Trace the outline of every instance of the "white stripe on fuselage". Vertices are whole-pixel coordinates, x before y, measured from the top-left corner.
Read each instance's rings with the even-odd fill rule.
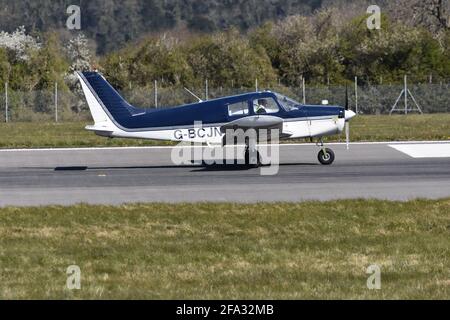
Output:
[[[120,130],[115,130],[112,134],[113,137],[142,139],[161,140],[180,142],[183,141],[188,142],[215,143],[221,143],[224,135],[218,126],[205,126],[203,127],[194,127],[187,129],[156,130],[150,131],[128,132]],[[334,117],[326,119],[322,117],[316,119],[314,118],[306,120],[305,119],[283,123],[283,133],[288,133],[292,139],[329,136],[338,134],[343,131],[345,124],[345,120]]]

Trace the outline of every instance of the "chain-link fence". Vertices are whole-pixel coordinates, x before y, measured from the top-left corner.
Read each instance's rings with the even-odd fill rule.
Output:
[[[0,118],[2,122],[17,122],[50,121],[69,121],[86,120],[90,118],[87,106],[83,96],[66,91],[60,91],[56,93],[55,91],[34,91],[28,92],[8,90],[7,98],[4,90],[0,92],[1,100],[0,104],[1,108],[0,113]]]
[[[397,105],[397,109],[403,110],[404,106],[404,93],[400,96],[404,87],[400,85],[376,85],[378,86],[357,87],[359,89],[349,88],[349,96],[350,104],[354,110],[357,104],[359,113],[364,114],[389,114],[393,107],[396,101],[400,98]],[[443,113],[450,112],[450,84],[422,84],[420,85],[411,85],[407,87],[413,97],[408,94],[408,110],[413,111],[418,110],[415,101],[424,113]],[[320,104],[322,99],[328,99],[332,104],[345,105],[346,87],[340,87],[308,88],[307,86],[306,91],[307,103]]]
[[[7,100],[4,87],[0,92],[0,120],[12,122],[27,121],[77,121],[90,119],[89,111],[82,92],[58,91],[52,90],[44,91],[20,92],[8,89]],[[306,85],[304,90],[300,87],[291,87],[277,86],[269,89],[285,94],[297,100],[301,103],[305,100],[307,104],[321,104],[323,100],[328,100],[331,105],[345,105],[347,89],[351,109],[357,109],[360,114],[388,114],[399,97],[404,87],[400,85],[383,85],[350,87],[340,86],[310,86]],[[122,95],[133,105],[148,108],[161,108],[197,102],[196,98],[185,89],[181,87],[165,87],[163,88],[136,88],[121,91]],[[450,83],[441,83],[439,84],[426,84],[408,85],[409,90],[424,113],[443,113],[450,112]],[[199,98],[205,100],[255,91],[255,88],[220,88],[188,88]],[[408,97],[408,109],[415,109],[415,104],[412,98]],[[402,110],[404,103],[404,95],[399,101],[397,108]]]

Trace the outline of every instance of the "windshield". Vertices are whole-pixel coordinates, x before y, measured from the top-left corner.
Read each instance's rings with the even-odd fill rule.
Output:
[[[292,99],[280,94],[276,94],[278,101],[286,111],[289,111],[298,110],[301,105],[300,103]]]

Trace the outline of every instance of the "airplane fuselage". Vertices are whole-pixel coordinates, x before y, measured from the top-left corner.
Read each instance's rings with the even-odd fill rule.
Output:
[[[102,136],[115,138],[146,139],[179,142],[187,142],[211,144],[217,144],[221,142],[225,134],[221,132],[221,125],[210,126],[206,125],[202,125],[202,127],[195,127],[194,125],[190,127],[165,130],[161,130],[135,131],[131,132],[118,129],[111,131],[107,131],[106,128],[92,127],[87,127],[87,129],[96,132]],[[298,119],[283,123],[283,132],[291,134],[288,139],[312,138],[330,136],[342,133],[345,125],[345,119],[340,119],[336,116],[330,116],[332,117],[311,118]]]
[[[285,96],[269,91],[249,93],[216,99],[175,107],[163,109],[146,109],[133,106],[123,99],[117,91],[109,84],[103,76],[96,72],[78,73],[81,85],[86,97],[95,124],[85,128],[101,136],[113,138],[123,138],[144,139],[212,144],[228,144],[227,138],[231,136],[230,131],[242,130],[248,132],[252,129],[258,131],[257,141],[261,141],[260,132],[274,130],[281,139],[317,138],[321,141],[321,137],[339,134],[344,131],[347,122],[354,117],[355,113],[342,107],[325,105],[319,106],[303,105]],[[322,163],[331,164],[335,157],[327,157],[333,151],[323,148],[319,157]],[[268,136],[267,141],[272,141],[272,136]]]

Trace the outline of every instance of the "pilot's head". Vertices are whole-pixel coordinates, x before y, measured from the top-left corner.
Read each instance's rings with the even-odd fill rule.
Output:
[[[261,106],[266,107],[268,104],[266,99],[260,99],[259,101],[258,99],[258,104]]]

